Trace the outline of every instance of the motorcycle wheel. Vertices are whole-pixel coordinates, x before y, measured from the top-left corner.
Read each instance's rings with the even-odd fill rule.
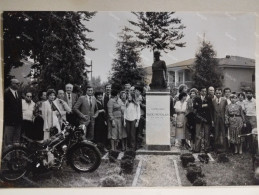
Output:
[[[26,149],[22,147],[17,146],[9,149],[2,155],[1,166],[0,175],[3,180],[8,181],[15,181],[21,179],[27,173],[29,164],[30,164],[29,154],[27,150]]]
[[[71,166],[75,171],[82,172],[92,172],[96,170],[99,166],[101,162],[101,155],[99,151],[95,147],[87,145],[79,145],[77,146],[71,150],[69,157],[69,162]]]

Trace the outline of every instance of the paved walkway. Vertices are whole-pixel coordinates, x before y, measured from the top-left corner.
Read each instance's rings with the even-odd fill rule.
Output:
[[[150,187],[169,186],[177,186],[181,185],[180,179],[178,173],[177,166],[175,162],[179,160],[179,155],[137,155],[137,159],[141,161],[142,161],[142,165],[140,171],[136,184],[136,186],[141,187]]]

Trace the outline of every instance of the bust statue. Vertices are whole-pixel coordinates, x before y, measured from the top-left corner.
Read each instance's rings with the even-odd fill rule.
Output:
[[[152,65],[152,78],[150,86],[151,90],[155,90],[162,91],[167,89],[167,68],[165,62],[165,61],[160,60],[160,53],[159,51],[155,51],[154,54],[154,63]]]

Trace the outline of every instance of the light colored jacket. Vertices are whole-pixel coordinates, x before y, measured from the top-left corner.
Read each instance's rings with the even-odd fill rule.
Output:
[[[56,102],[54,100],[53,103],[56,107],[59,110],[57,111],[52,111],[51,105],[49,101],[45,101],[43,102],[42,103],[42,115],[44,122],[43,128],[44,134],[44,140],[49,138],[49,129],[52,127],[56,127],[60,133],[61,130],[59,122],[58,115],[60,116],[60,111],[58,106]]]

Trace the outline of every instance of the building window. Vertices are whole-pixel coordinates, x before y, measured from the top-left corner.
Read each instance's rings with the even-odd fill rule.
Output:
[[[255,82],[255,74],[252,74],[252,82]]]

